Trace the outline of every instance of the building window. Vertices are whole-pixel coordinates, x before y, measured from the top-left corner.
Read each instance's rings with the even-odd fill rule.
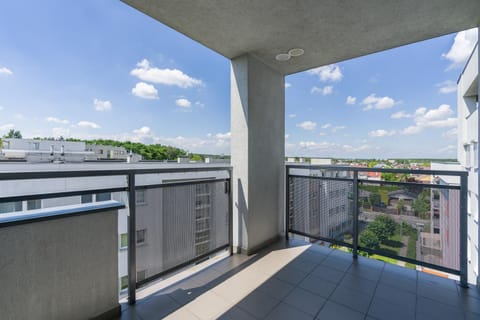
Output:
[[[84,203],[89,203],[93,202],[93,195],[91,194],[87,194],[85,195],[81,195],[81,201],[82,205]]]
[[[22,211],[22,202],[20,201],[16,201],[18,202],[10,202],[0,203],[0,214],[3,213],[8,213],[13,212]]]
[[[142,205],[146,204],[145,190],[143,189],[141,190],[137,190],[136,193],[136,204],[138,205]]]
[[[142,281],[146,278],[146,270],[140,270],[142,271],[137,271],[137,282]]]
[[[33,145],[33,149],[35,150],[39,150],[40,148],[40,143],[38,142],[34,142]]]
[[[120,236],[120,248],[123,249],[128,247],[128,233],[122,233]]]
[[[102,201],[106,201],[111,200],[111,193],[97,193],[96,196],[96,201],[98,202]]]
[[[136,233],[136,243],[137,245],[142,244],[146,242],[146,229],[141,229],[143,230],[137,230]]]
[[[37,200],[27,200],[27,210],[30,210],[41,209],[41,200],[39,199]]]
[[[126,276],[124,276],[120,278],[120,289],[123,290],[128,288],[128,275]]]

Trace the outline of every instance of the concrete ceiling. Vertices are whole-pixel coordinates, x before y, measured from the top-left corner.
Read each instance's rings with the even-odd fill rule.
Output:
[[[286,75],[360,56],[439,36],[478,26],[480,25],[480,0],[311,0],[172,0],[122,0],[126,3],[230,59],[249,53],[271,67]],[[296,47],[302,48],[306,51],[303,56],[294,58],[284,62],[275,61],[275,56]]]

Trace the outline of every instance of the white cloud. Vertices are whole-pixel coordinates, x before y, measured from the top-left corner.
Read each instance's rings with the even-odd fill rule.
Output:
[[[378,110],[391,108],[398,102],[394,102],[396,101],[390,97],[386,96],[382,97],[377,97],[376,94],[371,94],[368,96],[360,103],[365,106],[363,110],[380,109]]]
[[[13,75],[13,72],[9,69],[5,67],[0,67],[0,75],[6,75],[8,76]]]
[[[371,131],[368,133],[369,137],[382,137],[391,136],[396,134],[396,131],[394,130],[388,131],[383,129],[379,129],[377,130]]]
[[[99,125],[93,122],[85,121],[80,121],[76,124],[80,127],[96,129],[101,128]]]
[[[195,105],[201,107],[199,108],[204,108],[205,106],[205,104],[198,101],[197,102],[196,100]]]
[[[188,99],[182,98],[175,100],[175,104],[178,106],[179,106],[183,108],[189,108],[191,107],[191,103]]]
[[[393,114],[392,114],[390,118],[395,119],[410,118],[414,116],[412,114],[408,114],[404,111],[400,111],[398,112],[397,112]]]
[[[442,137],[447,138],[457,138],[458,130],[458,128],[456,127],[453,128],[447,131],[442,134]]]
[[[286,89],[291,87],[291,83],[285,82],[285,86],[284,84],[285,88]]]
[[[340,81],[343,77],[343,75],[339,66],[335,64],[331,64],[333,65],[329,65],[320,67],[307,71],[307,73],[318,76],[320,80],[324,82],[329,81],[334,81],[332,82]]]
[[[311,92],[312,94],[317,93],[321,93],[323,95],[328,95],[332,93],[333,93],[333,86],[326,86],[322,88],[315,86],[313,88],[312,86]]]
[[[446,80],[446,81],[439,83],[435,86],[439,87],[439,88],[438,92],[442,94],[447,94],[455,92],[457,90],[457,86],[456,83],[450,80]]]
[[[112,105],[111,101],[105,100],[100,100],[96,98],[95,98],[93,102],[96,111],[108,111],[112,109]]]
[[[148,99],[158,99],[158,92],[156,88],[152,85],[142,82],[140,82],[136,84],[136,85],[132,90],[132,94],[141,98]]]
[[[24,120],[25,118],[25,116],[23,114],[19,113],[15,113],[14,116],[14,118],[20,120]]]
[[[216,138],[221,139],[230,139],[231,135],[231,132],[228,132],[224,133],[217,133],[215,136]]]
[[[0,111],[4,109],[4,107],[2,106],[0,106]]]
[[[9,131],[10,129],[14,129],[15,127],[15,125],[10,123],[11,124],[8,124],[0,125],[0,132],[3,131]]]
[[[326,129],[332,126],[330,123],[328,123],[321,126],[322,129]]]
[[[48,122],[51,122],[61,124],[67,124],[71,123],[67,120],[63,120],[55,117],[50,116],[44,119]]]
[[[138,135],[149,135],[151,131],[150,127],[144,126],[138,129],[133,130],[133,134],[134,133]]]
[[[324,132],[320,132],[319,135],[321,136],[325,136],[328,134]]]
[[[401,133],[407,135],[417,134],[421,132],[426,128],[432,128],[455,127],[457,124],[457,118],[453,117],[449,117],[454,113],[450,106],[445,104],[441,104],[438,108],[429,110],[425,107],[421,107],[416,110],[414,114],[414,120],[415,124],[404,129]]]
[[[288,139],[290,135],[289,134],[285,134],[285,139]]]
[[[202,85],[202,81],[189,76],[180,70],[176,69],[161,69],[152,67],[147,59],[143,59],[141,62],[137,63],[137,68],[134,69],[129,73],[133,76],[135,76],[144,81],[160,84],[177,86],[183,88],[187,88]]]
[[[315,122],[311,121],[305,121],[296,125],[299,127],[305,130],[310,130],[308,131],[314,130],[317,124]]]
[[[332,132],[334,133],[340,130],[342,130],[346,128],[346,126],[336,126],[332,128]]]
[[[450,49],[447,53],[442,54],[442,57],[448,59],[451,63],[446,70],[463,67],[470,55],[478,38],[478,33],[477,28],[471,28],[473,29],[465,30],[460,32],[455,36],[454,41]]]
[[[295,118],[296,116],[296,114],[289,114],[288,117],[291,118]]]
[[[346,100],[346,104],[350,105],[354,105],[356,102],[356,97],[348,96]]]

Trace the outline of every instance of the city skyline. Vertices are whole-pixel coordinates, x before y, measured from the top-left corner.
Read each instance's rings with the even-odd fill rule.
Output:
[[[4,3],[0,16],[0,136],[13,128],[22,132],[25,137],[64,137],[125,140],[172,145],[196,153],[230,154],[230,65],[227,59],[120,2],[99,3],[94,1],[64,4],[58,1],[31,4],[32,9],[27,11],[19,3]],[[477,39],[477,29],[425,41],[287,76],[285,80],[285,139],[287,156],[308,156],[354,158],[456,158],[456,82]]]

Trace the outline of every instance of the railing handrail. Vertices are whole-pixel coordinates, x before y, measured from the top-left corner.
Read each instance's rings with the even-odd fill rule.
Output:
[[[425,175],[452,176],[468,176],[468,171],[441,170],[413,169],[380,168],[356,167],[345,166],[323,165],[299,164],[289,164],[285,164],[287,169],[302,169],[340,171],[366,172],[395,173],[402,174],[407,173],[421,174]]]
[[[117,176],[133,174],[139,175],[144,174],[182,173],[189,172],[223,171],[232,171],[232,167],[228,165],[220,166],[217,165],[213,166],[198,165],[198,166],[159,168],[142,168],[120,169],[108,169],[104,168],[92,169],[69,169],[58,171],[43,171],[39,170],[35,171],[31,171],[27,170],[18,172],[0,172],[0,181],[9,180],[45,179],[62,178],[91,177],[113,176]]]

